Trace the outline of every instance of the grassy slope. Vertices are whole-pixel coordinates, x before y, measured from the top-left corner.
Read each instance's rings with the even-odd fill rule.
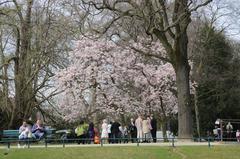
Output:
[[[239,159],[240,153],[240,146],[216,146],[211,148],[200,146],[185,146],[187,147],[182,146],[174,149],[167,147],[101,147],[92,147],[88,148],[84,147],[74,148],[53,148],[43,149],[45,148],[38,149],[34,148],[28,149],[11,149],[7,155],[2,155],[7,150],[0,150],[0,159],[41,159],[39,158],[46,159],[183,159],[181,158],[188,159]]]

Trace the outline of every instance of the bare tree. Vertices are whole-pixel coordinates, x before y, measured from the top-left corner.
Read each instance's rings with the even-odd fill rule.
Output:
[[[2,33],[1,40],[1,60],[0,68],[3,73],[1,77],[3,87],[2,91],[5,99],[13,103],[9,106],[5,103],[2,107],[7,107],[10,109],[5,111],[9,115],[5,115],[9,122],[8,127],[14,127],[20,124],[22,119],[28,119],[31,115],[33,110],[36,109],[48,115],[48,111],[45,111],[43,105],[52,106],[51,99],[58,93],[53,86],[51,79],[58,68],[63,68],[67,63],[67,52],[70,50],[71,44],[75,31],[74,25],[70,22],[71,19],[67,16],[67,12],[58,10],[61,6],[60,1],[49,1],[51,0],[37,1],[30,0],[22,1],[12,0],[0,5],[2,9],[0,13],[4,15],[0,19],[0,28]],[[12,92],[10,96],[7,92]],[[8,84],[10,80],[12,84]]]

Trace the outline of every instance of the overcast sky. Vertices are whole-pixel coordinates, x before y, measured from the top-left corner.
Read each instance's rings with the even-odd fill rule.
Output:
[[[218,17],[221,15],[224,15],[218,19],[220,20],[217,20],[217,26],[226,28],[226,34],[229,38],[234,39],[238,39],[236,40],[240,41],[240,0],[215,0],[215,3],[219,6]],[[216,7],[215,10],[217,9]]]

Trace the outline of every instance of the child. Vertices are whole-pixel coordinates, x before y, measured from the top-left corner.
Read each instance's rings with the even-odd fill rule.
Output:
[[[94,144],[100,144],[100,139],[98,129],[94,127]]]

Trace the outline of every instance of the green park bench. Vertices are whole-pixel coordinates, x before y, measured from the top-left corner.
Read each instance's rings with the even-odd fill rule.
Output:
[[[2,140],[1,141],[5,142],[9,142],[18,140],[19,134],[19,130],[3,130],[2,136]]]
[[[19,130],[3,130],[2,135],[1,143],[5,143],[9,145],[7,146],[10,147],[10,143],[14,143],[19,142]],[[47,142],[51,141],[54,137],[55,129],[46,129],[45,140],[45,142]],[[32,138],[26,140],[28,141],[35,142],[40,141],[40,140]]]
[[[57,130],[52,128],[50,129],[46,129],[46,134],[45,138],[48,139],[53,139],[54,137],[54,135],[56,131]]]

